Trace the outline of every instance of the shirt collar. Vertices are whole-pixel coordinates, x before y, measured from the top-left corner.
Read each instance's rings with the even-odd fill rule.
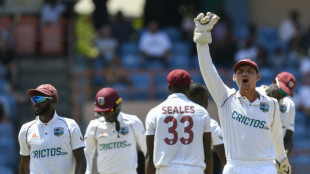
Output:
[[[54,122],[55,122],[56,118],[57,120],[58,114],[55,112],[57,111],[55,111],[52,119],[47,123],[43,123],[39,118],[39,116],[36,116],[36,120],[35,118],[37,124],[39,125],[42,124],[50,124]]]
[[[257,94],[258,92],[259,98],[257,99],[252,103],[250,104],[253,105],[260,105],[261,102],[267,102],[267,99],[265,95],[259,91],[256,90]],[[246,100],[248,103],[249,101],[247,98],[243,99],[243,97],[240,93],[240,91],[237,91],[236,96],[238,99]]]
[[[173,98],[186,98],[187,99],[186,95],[182,93],[174,93],[170,95],[169,94],[168,99]]]

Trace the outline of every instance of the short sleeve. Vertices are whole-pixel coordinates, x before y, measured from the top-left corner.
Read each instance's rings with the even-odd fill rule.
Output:
[[[212,141],[213,145],[218,145],[223,144],[223,138],[221,129],[217,122],[215,120],[211,119],[211,124],[210,122],[211,127]]]
[[[78,125],[74,120],[71,124],[70,133],[71,131],[71,146],[73,150],[77,149],[81,147],[85,147],[85,144],[84,139],[82,135],[81,131]]]
[[[290,110],[288,122],[287,127],[287,129],[293,131],[294,133],[295,118],[296,111],[295,106],[295,105],[296,104],[292,103]]]
[[[210,117],[207,111],[204,111],[203,122],[204,120],[204,132],[211,132],[210,119]]]
[[[92,172],[93,164],[93,160],[95,152],[97,147],[96,148],[97,143],[95,135],[95,131],[98,124],[97,125],[93,119],[89,124],[86,130],[85,137],[85,141],[86,147],[84,149],[85,156],[87,164],[86,174],[91,174]]]
[[[30,147],[28,143],[27,144],[26,135],[26,129],[25,125],[23,125],[20,130],[18,137],[19,144],[20,148],[20,155],[25,156],[29,156],[30,154]]]
[[[153,110],[151,110],[148,114],[145,121],[146,133],[146,135],[155,135],[155,117],[153,115]]]
[[[144,154],[145,156],[146,152],[146,140],[144,127],[142,122],[139,118],[135,116],[134,119],[135,117],[134,126],[133,124],[135,131],[136,141],[137,141],[140,147]]]

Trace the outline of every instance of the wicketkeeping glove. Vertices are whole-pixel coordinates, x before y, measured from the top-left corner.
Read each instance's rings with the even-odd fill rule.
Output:
[[[288,158],[287,158],[282,162],[280,163],[276,160],[273,161],[274,164],[278,172],[278,173],[283,174],[291,174],[291,167],[288,161]]]
[[[205,17],[203,13],[197,14],[199,15],[195,18],[194,19],[195,26],[194,35],[194,39],[193,37],[194,42],[201,44],[208,44],[212,43],[212,40],[211,31],[213,27],[217,22],[220,18],[216,15],[208,11]]]

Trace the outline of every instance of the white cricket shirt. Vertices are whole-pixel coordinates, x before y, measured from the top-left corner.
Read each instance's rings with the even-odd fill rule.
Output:
[[[90,121],[85,134],[85,141],[86,145],[85,150],[84,149],[87,162],[87,169],[86,174],[92,174],[92,164],[95,152],[97,151],[98,154],[97,159],[97,167],[99,173],[103,172],[108,174],[113,173],[120,173],[128,171],[136,171],[137,165],[137,156],[136,141],[139,145],[144,154],[146,153],[146,147],[145,130],[142,122],[137,116],[126,114],[121,112],[118,116],[118,120],[120,124],[120,130],[118,134],[115,127],[115,123],[110,123],[105,121],[104,116]]]
[[[154,135],[154,146],[153,159],[155,167],[159,168],[163,166],[168,166],[176,164],[199,166],[205,169],[204,157],[203,134],[206,132],[211,132],[209,113],[201,106],[191,101],[183,94],[180,93],[170,94],[166,100],[154,108],[150,110],[146,118],[146,135]]]
[[[276,100],[272,98],[259,93],[260,97],[253,102],[251,104],[246,97],[241,96],[239,92],[226,86],[223,82],[213,65],[209,51],[209,46],[207,45],[196,44],[197,48],[200,68],[200,70],[207,87],[217,106],[225,145],[225,152],[227,160],[252,161],[271,161],[275,159],[282,162],[286,157],[283,142],[283,136],[278,104]]]
[[[289,97],[285,97],[279,101],[280,115],[282,125],[283,135],[284,137],[286,133],[286,130],[290,130],[294,132],[295,112],[296,114],[295,104]],[[267,86],[263,85],[261,86],[256,88],[257,90],[266,95],[266,90]]]
[[[223,139],[222,133],[221,129],[216,120],[215,120],[211,118],[210,119],[211,132],[212,136],[212,145],[214,146],[222,144],[224,144]]]
[[[72,119],[62,117],[57,115],[56,111],[53,117],[48,123],[41,122],[38,116],[33,121],[23,124],[21,128],[18,136],[20,147],[20,155],[26,156],[30,156],[30,174],[74,174],[76,164],[74,155],[72,151],[79,148],[85,146],[82,134],[79,127],[76,122]]]

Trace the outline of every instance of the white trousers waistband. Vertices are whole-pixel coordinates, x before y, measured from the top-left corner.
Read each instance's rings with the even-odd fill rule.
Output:
[[[227,164],[235,165],[240,166],[257,166],[268,165],[273,164],[272,160],[262,161],[248,161],[232,160],[228,159],[227,162]]]

